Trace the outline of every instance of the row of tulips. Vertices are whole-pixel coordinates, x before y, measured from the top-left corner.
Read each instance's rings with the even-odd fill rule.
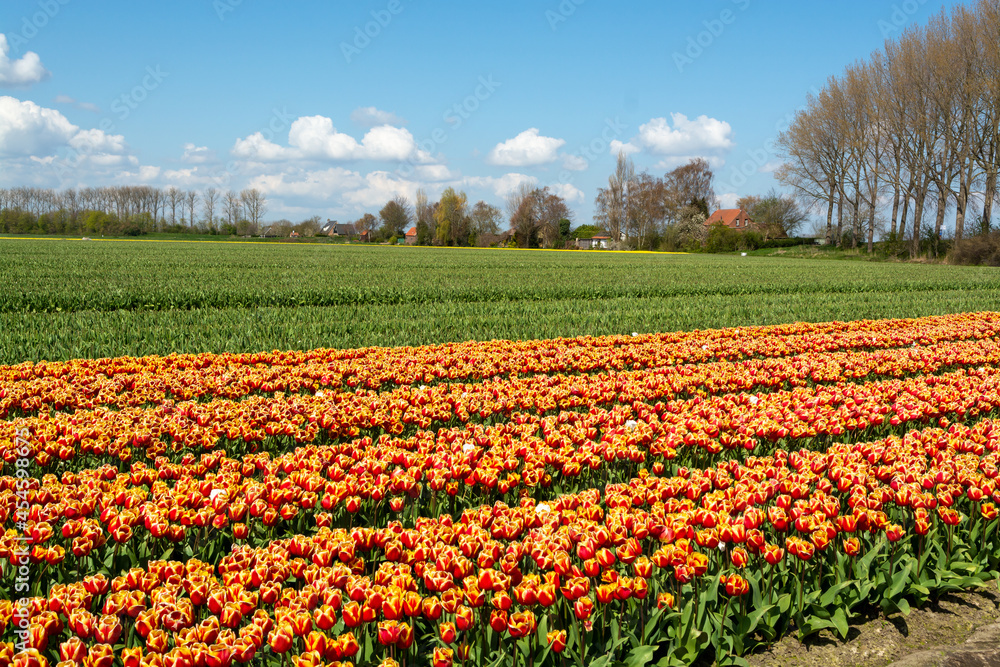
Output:
[[[62,481],[49,474],[29,485],[31,536],[38,549],[32,554],[35,561],[60,561],[67,554],[101,563],[131,541],[141,556],[151,555],[151,544],[186,544],[189,554],[206,558],[208,554],[193,550],[217,545],[219,539],[260,543],[276,533],[285,536],[318,526],[345,525],[394,517],[407,519],[402,500],[409,498],[416,508],[422,489],[416,478],[399,467],[373,483],[370,490],[363,489],[344,472],[340,482],[331,482],[320,472],[332,465],[329,448],[307,448],[272,461],[265,455],[247,456],[240,462],[217,452],[179,464],[162,463],[158,470],[136,462],[129,473],[121,473],[111,466],[64,475]],[[965,453],[975,456],[983,475],[994,478],[999,464],[995,441],[1000,433],[993,420],[982,420],[956,447],[970,447]],[[708,482],[690,479],[674,493],[693,500],[701,496]],[[483,495],[464,483],[465,505],[474,504]],[[424,504],[430,508],[454,509],[454,505],[434,502]],[[652,464],[653,474],[663,474],[664,465]],[[7,500],[14,484],[6,478]],[[932,485],[936,482],[924,479],[921,484]],[[50,553],[43,548],[58,546]],[[530,494],[537,501],[541,493]]]
[[[638,462],[676,459],[702,464],[724,451],[752,451],[766,441],[831,438],[904,428],[907,423],[946,416],[966,420],[1000,407],[997,378],[990,365],[938,375],[855,384],[821,385],[757,394],[731,394],[677,399],[652,405],[645,402],[662,392],[654,378],[599,388],[596,395],[634,401],[631,406],[592,407],[585,413],[586,404],[548,416],[513,412],[509,421],[416,432],[413,436],[393,439],[364,437],[342,445],[335,440],[359,434],[361,425],[381,424],[383,429],[402,430],[405,408],[377,410],[322,411],[315,397],[295,397],[287,400],[253,399],[238,404],[195,406],[162,406],[154,411],[85,412],[4,422],[7,427],[30,429],[35,461],[44,468],[70,470],[91,462],[128,461],[138,449],[151,459],[162,456],[178,461],[185,453],[217,448],[220,439],[228,440],[225,449],[237,455],[242,448],[288,451],[290,443],[331,442],[312,451],[348,456],[328,468],[330,482],[359,477],[358,460],[376,458],[378,467],[366,466],[373,481],[385,472],[387,458],[413,472],[426,471],[432,490],[438,491],[450,484],[482,484],[505,493],[523,486],[534,487],[556,477],[575,477],[615,460]],[[416,395],[416,404],[432,405],[433,391]],[[10,464],[17,458],[12,446],[5,455]],[[442,403],[451,406],[456,399],[450,395]],[[580,401],[596,400],[593,395],[584,394]]]
[[[152,468],[136,461],[124,472],[109,464],[59,477],[49,474],[29,483],[27,518],[61,528],[66,521],[89,521],[83,535],[74,530],[77,554],[86,555],[116,534],[115,542],[127,541],[137,531],[182,542],[191,531],[226,530],[240,540],[247,514],[260,519],[260,534],[270,534],[277,524],[300,531],[315,511],[333,512],[339,522],[352,522],[359,511],[366,520],[442,507],[456,510],[492,496],[513,497],[529,493],[537,500],[547,499],[564,487],[578,488],[627,478],[644,465],[660,475],[670,462],[677,467],[676,451],[725,441],[727,435],[745,432],[752,448],[761,450],[756,441],[798,435],[807,423],[810,436],[835,434],[885,422],[885,429],[900,431],[906,421],[968,415],[1000,406],[993,375],[977,371],[904,382],[894,381],[875,388],[863,384],[821,389],[826,393],[802,401],[802,390],[765,395],[757,401],[716,405],[693,398],[698,418],[693,420],[690,410],[673,411],[670,405],[620,407],[586,413],[565,412],[556,417],[527,418],[486,428],[424,432],[408,439],[365,438],[346,444],[302,447],[273,459],[266,452],[235,459],[219,449],[198,458],[188,452],[177,464],[158,458]],[[0,512],[6,522],[18,515],[16,477],[0,477]],[[786,405],[804,405],[794,413],[784,411]],[[233,504],[224,517],[218,509]],[[863,401],[856,391],[866,389]]]
[[[565,494],[544,505],[526,497],[513,507],[500,503],[468,509],[456,520],[449,514],[418,517],[410,528],[396,520],[381,528],[319,528],[316,533],[252,545],[239,543],[217,562],[152,560],[145,566],[71,577],[48,554],[61,548],[39,538],[32,555],[51,565],[54,582],[30,600],[32,664],[200,665],[262,664],[291,657],[301,666],[349,660],[364,664],[393,660],[442,665],[468,661],[479,664],[512,655],[511,664],[557,662],[559,653],[583,665],[598,655],[649,662],[655,656],[681,663],[712,649],[719,658],[737,654],[794,626],[803,633],[828,627],[844,635],[851,610],[870,602],[897,611],[938,592],[980,583],[1000,566],[996,505],[1000,423],[985,419],[971,427],[956,424],[865,443],[835,445],[822,452],[783,452],[662,477],[644,471],[626,483]],[[12,632],[13,608],[0,605],[0,622]],[[33,522],[28,531],[34,538],[47,532]]]
[[[432,384],[444,381],[475,382],[518,375],[599,373],[617,370],[643,370],[695,365],[712,361],[778,358],[809,353],[826,355],[839,351],[867,351],[996,338],[1000,330],[1000,316],[990,313],[903,320],[759,327],[686,333],[519,342],[501,341],[408,348],[376,348],[259,354],[188,355],[31,363],[0,368],[0,416],[7,417],[54,410],[65,411],[103,406],[117,408],[157,405],[169,401],[239,400],[253,395],[291,394]],[[757,373],[767,372],[768,367],[758,367]]]

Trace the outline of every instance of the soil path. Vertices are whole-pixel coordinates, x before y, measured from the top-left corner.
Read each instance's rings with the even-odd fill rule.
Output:
[[[929,667],[933,666],[962,667],[1000,666],[1000,594],[997,581],[983,589],[944,596],[936,602],[914,611],[907,616],[895,614],[887,618],[881,615],[851,627],[847,641],[841,641],[835,635],[824,631],[801,642],[793,637],[786,637],[766,651],[747,657],[751,667],[886,667]]]

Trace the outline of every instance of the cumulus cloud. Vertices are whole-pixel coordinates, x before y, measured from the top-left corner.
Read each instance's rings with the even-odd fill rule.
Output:
[[[630,142],[622,142],[619,140],[612,140],[610,143],[610,150],[611,154],[616,155],[623,152],[627,155],[640,152],[641,151],[640,147]]]
[[[0,156],[21,182],[29,182],[52,187],[74,187],[84,182],[106,184],[119,170],[138,167],[138,160],[131,154],[123,136],[109,134],[97,129],[82,129],[65,118],[59,111],[7,96],[0,96]]]
[[[583,202],[585,198],[584,194],[580,189],[569,183],[556,183],[548,186],[550,191],[570,203],[576,203]]]
[[[49,78],[51,74],[42,64],[40,58],[36,53],[31,51],[27,52],[19,59],[13,61],[9,56],[9,45],[5,34],[0,34],[0,86],[9,87],[26,87]]]
[[[654,118],[639,127],[639,134],[626,143],[615,141],[611,143],[611,152],[616,153],[621,150],[631,153],[645,151],[654,155],[674,157],[696,155],[717,155],[731,149],[734,145],[732,138],[732,127],[726,122],[702,115],[692,120],[682,113],[673,113],[670,120],[663,117]]]
[[[0,154],[7,156],[50,155],[60,148],[66,146],[73,137],[79,132],[79,128],[71,123],[58,111],[42,107],[30,101],[23,101],[7,96],[0,96]]]
[[[565,140],[551,137],[542,136],[537,128],[530,128],[512,138],[498,144],[492,149],[487,158],[488,163],[504,166],[517,167],[540,165],[555,161],[558,157],[558,150],[565,144]]]
[[[509,173],[499,177],[468,177],[462,180],[460,185],[471,187],[478,187],[492,190],[497,197],[504,197],[512,192],[522,183],[526,183],[533,186],[537,184],[537,178],[523,174],[517,173]]]
[[[263,161],[272,161],[285,158],[286,149],[265,138],[261,132],[256,132],[243,139],[237,139],[231,152],[234,156],[248,160]]]
[[[414,170],[414,175],[418,180],[433,181],[446,181],[454,177],[446,165],[419,165]]]
[[[418,185],[411,181],[385,171],[374,171],[364,176],[364,185],[353,191],[344,194],[344,200],[350,203],[366,207],[382,206],[392,198],[399,195],[406,197],[412,200]]]
[[[680,155],[665,157],[653,167],[658,170],[671,170],[677,167],[687,164],[692,161],[699,158],[705,159],[713,170],[718,170],[725,166],[726,160],[720,156],[716,155]]]
[[[270,195],[280,197],[293,197],[316,201],[326,200],[332,195],[337,195],[351,189],[361,188],[363,180],[357,172],[340,167],[333,167],[328,169],[311,171],[303,169],[294,169],[277,173],[257,175],[250,180],[250,187],[256,187]]]
[[[275,143],[258,132],[243,139],[237,139],[232,150],[233,155],[244,159],[266,162],[284,160],[331,160],[336,161],[359,160],[384,160],[395,161],[412,160],[417,163],[431,162],[430,156],[418,150],[412,134],[407,129],[385,125],[374,127],[365,134],[360,142],[350,135],[337,131],[330,118],[322,116],[299,117],[290,127],[287,147]]]
[[[183,145],[184,151],[181,158],[182,161],[189,164],[204,164],[215,160],[215,153],[206,147],[197,145],[189,142]]]
[[[563,168],[574,171],[582,171],[588,169],[589,163],[587,159],[579,155],[563,155]]]
[[[110,135],[98,129],[90,129],[88,130],[79,130],[68,142],[69,146],[80,153],[89,154],[105,154],[122,155],[126,153],[128,148],[122,135]]]
[[[381,125],[401,126],[406,124],[405,120],[391,112],[380,110],[373,106],[367,107],[360,107],[354,110],[351,115],[351,120],[358,125],[365,127],[375,127]]]
[[[739,197],[738,193],[726,193],[718,195],[721,208],[735,208]]]

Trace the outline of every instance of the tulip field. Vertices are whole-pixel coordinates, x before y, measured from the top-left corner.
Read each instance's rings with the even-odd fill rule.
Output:
[[[553,338],[687,330],[735,326],[921,316],[993,310],[1000,301],[1000,274],[992,268],[879,262],[802,260],[772,257],[402,247],[317,244],[39,240],[0,238],[0,364],[105,357],[340,348],[413,346],[470,340]]]
[[[1000,312],[709,329],[686,332],[263,353],[211,353],[28,362],[0,367],[0,516],[6,531],[0,543],[0,665],[126,667],[335,666],[354,665],[513,666],[744,664],[746,655],[788,634],[847,633],[851,622],[875,610],[903,614],[950,591],[973,588],[1000,577],[998,522],[1000,447]]]

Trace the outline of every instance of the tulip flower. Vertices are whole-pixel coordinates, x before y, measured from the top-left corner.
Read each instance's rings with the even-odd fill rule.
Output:
[[[433,652],[432,663],[433,667],[452,667],[453,663],[453,652],[451,648],[435,647]]]
[[[441,641],[449,645],[455,641],[457,634],[455,624],[450,622],[446,622],[439,625],[439,634]]]

